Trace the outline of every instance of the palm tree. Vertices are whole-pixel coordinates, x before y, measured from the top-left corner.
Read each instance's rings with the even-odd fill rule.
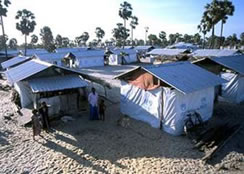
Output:
[[[34,46],[38,41],[38,36],[34,34],[32,35],[31,36],[31,44],[33,48]]]
[[[3,17],[4,15],[6,18],[7,14],[7,7],[12,3],[8,0],[4,0],[4,2],[2,5],[2,0],[0,2],[0,17],[1,21],[0,22],[2,26],[2,32],[3,36],[5,36],[5,32],[4,28]],[[7,54],[7,46],[5,37],[3,37],[4,41],[3,39],[4,43],[5,53],[6,58],[8,57]]]
[[[117,23],[117,28],[114,28],[112,31],[113,37],[115,38],[117,46],[121,46],[121,41],[125,41],[129,36],[128,32],[130,31],[124,27],[123,28],[123,24],[121,23]]]
[[[63,41],[63,37],[59,34],[58,34],[55,39],[55,45],[57,48],[61,48],[62,46]]]
[[[243,45],[244,47],[244,33],[243,31],[240,35],[240,39],[241,45]]]
[[[95,33],[97,38],[97,42],[100,43],[105,34],[104,30],[102,28],[98,27],[96,27]]]
[[[159,33],[159,38],[160,38],[163,46],[166,46],[167,39],[166,36],[166,32],[162,31]]]
[[[221,40],[220,47],[223,43],[223,38],[222,40],[223,32],[223,26],[226,22],[228,18],[228,16],[233,16],[235,9],[235,8],[231,1],[225,0],[224,1],[220,1],[221,12],[220,16],[221,14],[221,35],[220,33]]]
[[[16,49],[17,47],[17,39],[15,38],[13,38],[9,40],[9,48],[12,49]]]
[[[138,18],[135,16],[133,16],[132,15],[130,24],[131,28],[131,39],[132,45],[134,45],[133,38],[133,31],[139,23],[138,22]]]
[[[52,32],[50,27],[46,26],[45,26],[40,30],[40,34],[43,47],[49,52],[54,52],[56,48]]]
[[[87,40],[88,42],[89,37],[89,33],[87,32],[82,32],[84,33],[80,36],[81,40],[82,42],[83,40],[83,44],[86,45]]]
[[[239,45],[240,40],[238,39],[236,34],[234,34],[232,35],[227,37],[225,41],[226,45],[230,46],[231,47],[235,47],[238,43]]]
[[[36,25],[35,18],[34,14],[32,12],[25,9],[21,10],[23,11],[17,11],[16,19],[20,21],[17,23],[16,24],[16,29],[20,31],[21,31],[21,32],[25,37],[25,57],[26,55],[27,40],[27,36],[34,31]]]
[[[119,15],[124,21],[124,27],[126,30],[126,19],[127,21],[130,17],[131,19],[132,14],[132,10],[133,10],[130,3],[129,3],[125,1],[121,4],[120,3]],[[125,45],[125,39],[123,43],[123,49]]]
[[[221,19],[221,8],[220,1],[216,0],[214,0],[209,4],[208,4],[205,6],[205,10],[203,16],[204,21],[207,26],[207,31],[211,31],[209,30],[212,29],[212,34],[211,38],[212,38],[210,46],[210,48],[212,48],[214,44],[215,27],[215,26]]]
[[[198,33],[196,33],[193,37],[193,43],[199,45],[201,40],[201,35]]]
[[[204,15],[199,25],[198,26],[199,32],[203,33],[203,47],[202,45],[203,49],[205,49],[206,37],[207,32],[209,31],[211,27],[207,25],[209,25],[209,24],[206,20],[205,16]]]

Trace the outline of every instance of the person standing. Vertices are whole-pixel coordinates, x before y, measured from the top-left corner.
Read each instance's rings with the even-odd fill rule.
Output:
[[[47,133],[50,127],[50,125],[48,113],[48,108],[46,102],[42,102],[41,107],[39,110],[40,114],[41,114],[41,118],[44,131],[45,129]]]
[[[98,101],[98,95],[95,90],[95,88],[92,88],[91,92],[88,97],[88,101],[90,106],[90,120],[98,120],[98,114],[97,107],[98,103],[97,105]]]
[[[101,120],[104,121],[105,120],[105,116],[106,104],[105,106],[104,101],[102,98],[99,105],[99,115]]]
[[[32,115],[33,114],[31,118],[32,120],[33,135],[33,140],[35,140],[35,136],[38,136],[36,135],[40,136],[41,131],[41,127],[39,119],[38,111],[35,109],[33,109],[32,111]]]

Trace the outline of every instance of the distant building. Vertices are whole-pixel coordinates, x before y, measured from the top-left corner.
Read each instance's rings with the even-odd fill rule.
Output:
[[[190,50],[186,49],[154,49],[146,54],[149,55],[152,63],[153,62],[158,61],[163,62],[174,62],[180,60],[186,60],[188,59],[188,55],[191,53]]]
[[[199,49],[194,51],[193,51],[191,55],[197,59],[199,58],[208,57],[216,57],[231,56],[243,54],[238,50],[224,49]]]
[[[111,50],[112,54],[109,55],[108,62],[109,65],[116,65],[127,64],[134,63],[138,61],[137,54],[136,50],[132,49],[114,49],[116,50]]]
[[[165,47],[168,49],[181,49],[196,50],[200,48],[198,46],[191,43],[179,42],[177,43],[176,43],[172,45]]]

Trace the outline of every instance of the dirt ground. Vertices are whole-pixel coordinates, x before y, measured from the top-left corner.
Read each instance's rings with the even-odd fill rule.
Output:
[[[88,121],[89,112],[85,111],[72,116],[75,120],[65,123],[60,120],[52,121],[52,131],[49,133],[42,132],[43,137],[38,137],[36,141],[32,141],[32,132],[31,127],[20,127],[15,120],[19,116],[15,111],[15,107],[10,101],[9,96],[9,92],[0,90],[0,172],[5,174],[10,173],[19,173],[26,174],[31,173],[35,174],[44,173],[188,173],[231,173],[235,174],[244,172],[244,129],[242,128],[240,132],[232,138],[230,142],[225,145],[208,164],[201,160],[204,154],[193,148],[192,142],[185,136],[174,137],[160,130],[152,128],[147,124],[131,119],[125,119],[118,124],[118,120],[121,116],[119,109],[119,104],[112,104],[107,102],[106,121]],[[225,103],[220,103],[215,108],[213,120],[226,120],[235,121],[243,124],[244,116],[244,106]]]

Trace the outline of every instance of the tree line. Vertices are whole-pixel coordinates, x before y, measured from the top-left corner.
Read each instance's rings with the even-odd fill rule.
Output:
[[[17,39],[13,38],[9,39],[4,30],[3,17],[7,17],[8,8],[11,4],[10,0],[0,0],[0,20],[3,34],[0,37],[0,50],[5,50],[7,55],[7,48],[14,49],[18,47],[25,48],[25,54],[26,52],[26,48],[44,48],[50,52],[54,51],[56,48],[82,46],[90,46],[92,47],[103,46],[107,43],[114,43],[118,46],[123,47],[126,45],[154,45],[164,47],[171,45],[177,42],[184,42],[196,44],[201,46],[204,48],[219,48],[222,46],[231,46],[231,47],[244,45],[244,31],[239,38],[236,34],[226,37],[223,36],[223,31],[224,25],[227,21],[229,16],[233,16],[235,9],[231,1],[227,0],[214,0],[210,3],[206,3],[205,10],[198,26],[199,32],[193,35],[176,33],[167,35],[165,31],[161,31],[158,35],[154,34],[149,34],[146,40],[133,38],[133,33],[139,23],[139,19],[133,13],[133,9],[131,4],[125,1],[121,4],[118,13],[123,22],[115,24],[117,25],[112,30],[112,39],[101,42],[105,35],[105,31],[100,27],[96,27],[95,32],[96,38],[87,43],[90,37],[88,32],[84,31],[80,36],[75,37],[75,39],[71,41],[68,37],[64,37],[58,34],[54,38],[51,28],[47,26],[41,28],[39,36],[32,34],[34,32],[36,24],[34,13],[26,9],[17,11],[16,17],[16,29],[24,35],[25,43],[18,46]],[[220,36],[215,36],[215,26],[221,21],[221,32]],[[211,36],[206,38],[206,34],[211,32]],[[127,24],[128,20],[130,22],[128,28]],[[28,38],[30,35],[30,40],[28,43]],[[41,41],[39,44],[39,37]]]

